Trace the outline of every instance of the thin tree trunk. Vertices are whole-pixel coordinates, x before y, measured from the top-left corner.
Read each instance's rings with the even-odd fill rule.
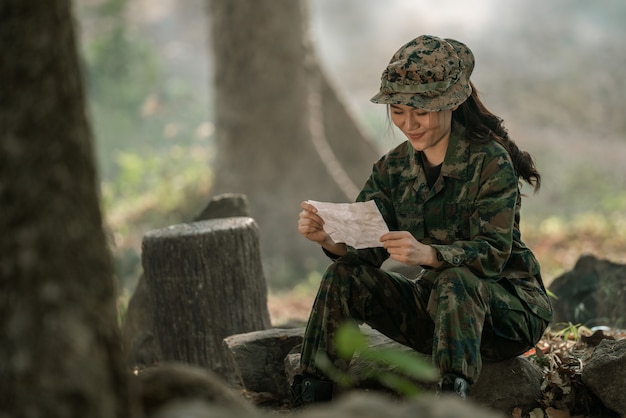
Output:
[[[282,280],[291,280],[328,261],[319,250],[299,235],[296,227],[300,201],[308,199],[339,201],[353,200],[370,171],[372,163],[378,158],[378,151],[365,137],[341,102],[321,70],[309,35],[307,0],[210,0],[211,8],[213,50],[215,57],[215,87],[217,152],[215,193],[235,192],[247,195],[250,203],[251,216],[259,223],[262,254],[269,282],[275,284]]]
[[[129,388],[129,376],[123,365],[118,332],[113,273],[102,225],[90,130],[85,113],[85,104],[70,1],[2,0],[0,7],[0,187],[0,417],[134,417]]]

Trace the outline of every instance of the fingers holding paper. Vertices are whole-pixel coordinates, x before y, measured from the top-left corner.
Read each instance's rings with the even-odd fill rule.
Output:
[[[301,205],[302,210],[299,215],[298,226],[298,230],[301,235],[310,240],[321,244],[330,240],[330,236],[323,229],[324,222],[322,218],[317,215],[317,209],[312,205],[306,202],[302,202]]]

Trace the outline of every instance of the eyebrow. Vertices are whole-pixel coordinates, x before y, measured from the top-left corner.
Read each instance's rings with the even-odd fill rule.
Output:
[[[389,107],[390,110],[404,110],[403,108],[396,104],[390,104]]]
[[[432,113],[418,108],[411,108],[412,110],[420,112],[420,114],[423,114]],[[402,110],[402,108],[397,104],[389,104],[390,109],[397,109]]]

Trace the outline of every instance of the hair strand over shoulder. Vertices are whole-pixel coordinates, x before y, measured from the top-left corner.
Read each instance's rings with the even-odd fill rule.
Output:
[[[458,109],[453,112],[453,118],[464,126],[466,130],[466,138],[470,141],[478,143],[483,143],[490,140],[494,140],[501,144],[508,152],[513,163],[517,176],[525,181],[533,187],[535,192],[539,191],[541,184],[541,176],[535,165],[534,159],[528,152],[521,150],[515,142],[510,138],[501,118],[490,112],[484,105],[480,99],[474,85],[470,82],[472,89],[472,93],[464,103],[460,105]]]

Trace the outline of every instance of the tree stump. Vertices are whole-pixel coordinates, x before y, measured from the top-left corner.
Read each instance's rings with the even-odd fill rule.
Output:
[[[142,262],[149,289],[155,327],[161,347],[163,360],[182,362],[206,367],[224,378],[230,383],[237,383],[236,366],[223,342],[224,338],[235,334],[266,329],[271,326],[267,304],[267,288],[260,259],[258,226],[251,217],[231,217],[176,225],[146,233],[142,245]]]
[[[162,357],[160,346],[153,323],[153,310],[150,300],[149,286],[142,274],[128,304],[122,330],[122,338],[123,348],[127,364],[132,369],[139,370],[156,365],[161,361]],[[249,213],[247,196],[237,193],[226,193],[212,197],[201,212],[193,218],[194,222],[218,218],[239,217],[249,217]]]

